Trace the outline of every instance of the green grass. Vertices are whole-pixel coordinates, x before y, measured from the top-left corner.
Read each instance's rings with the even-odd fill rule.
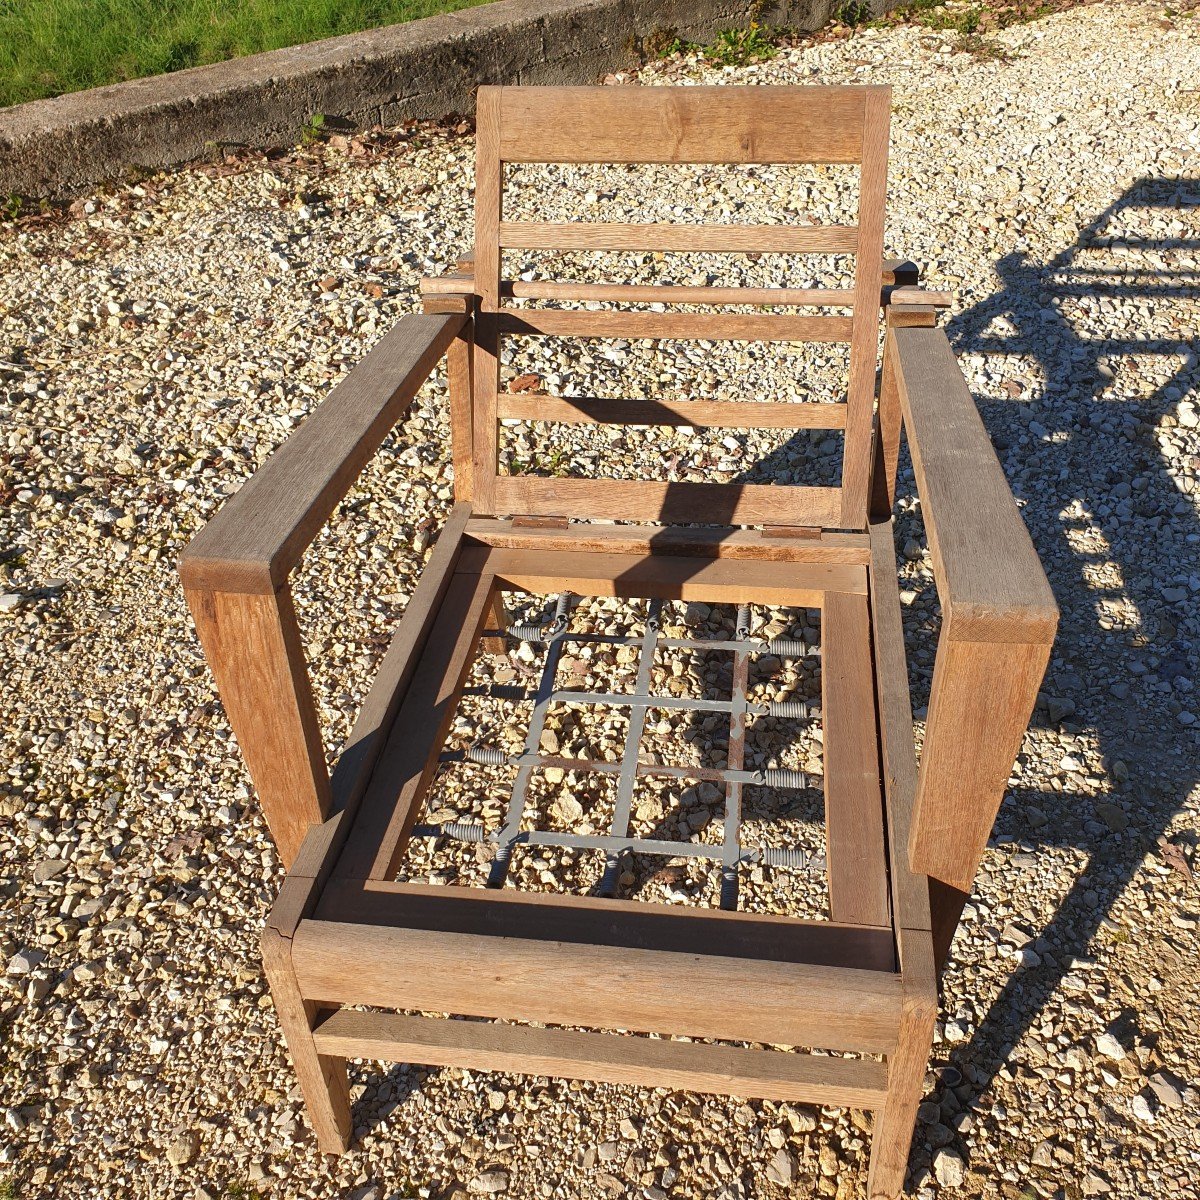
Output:
[[[0,106],[242,56],[471,6],[484,0],[0,0]]]
[[[719,31],[714,40],[704,51],[706,59],[713,64],[728,66],[743,66],[772,59],[777,53],[774,31],[762,28],[757,22],[752,22],[745,29],[727,29]]]

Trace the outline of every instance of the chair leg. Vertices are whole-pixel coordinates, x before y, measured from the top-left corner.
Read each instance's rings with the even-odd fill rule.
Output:
[[[498,636],[481,638],[481,648],[483,652],[492,655],[503,656],[507,654],[508,645],[504,632],[509,622],[509,618],[502,593],[497,587],[493,593],[489,606],[490,612],[490,621],[499,632]]]
[[[321,1151],[328,1154],[340,1154],[349,1148],[352,1131],[351,1110],[346,1059],[318,1053],[313,1036],[317,1006],[303,997],[292,968],[290,939],[267,927],[261,941],[264,966],[276,1012],[303,1094],[309,1118]]]
[[[937,1007],[923,1004],[906,1008],[902,1015],[897,1050],[888,1062],[888,1085],[885,1105],[876,1114],[868,1176],[868,1193],[871,1200],[896,1200],[902,1193],[925,1074],[928,1065]]]

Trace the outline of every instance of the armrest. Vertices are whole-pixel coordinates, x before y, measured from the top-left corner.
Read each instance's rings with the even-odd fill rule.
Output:
[[[953,640],[1050,642],[1058,622],[1058,608],[1043,569],[944,331],[934,328],[901,328],[892,330],[898,391],[919,491],[947,635]]]
[[[300,634],[287,577],[305,549],[390,430],[407,409],[418,388],[470,319],[465,313],[407,316],[369,353],[235,495],[231,496],[186,549],[179,565],[185,593],[205,655],[285,867],[291,865],[311,826],[325,820],[331,805],[330,776]]]
[[[270,593],[280,588],[308,545],[393,426],[403,416],[415,394],[468,318],[463,314],[407,315],[349,374],[301,426],[222,507],[185,549],[179,567],[186,588],[243,593]]]
[[[943,616],[936,657],[908,849],[910,868],[940,882],[930,896],[956,919],[982,857],[1047,664],[1059,614],[1050,586],[945,334],[937,328],[889,328],[888,337],[895,384],[912,455]]]

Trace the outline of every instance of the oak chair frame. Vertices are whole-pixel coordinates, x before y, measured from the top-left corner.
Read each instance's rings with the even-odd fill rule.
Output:
[[[453,275],[423,283],[425,314],[404,317],[194,539],[180,566],[196,627],[287,872],[261,942],[270,988],[321,1149],[342,1152],[352,1133],[346,1058],[365,1057],[666,1086],[875,1109],[868,1191],[881,1198],[900,1194],[937,1013],[937,980],[1035,701],[1059,615],[1044,574],[935,311],[950,299],[919,287],[915,266],[882,260],[889,88],[484,88],[479,91],[476,248]],[[473,653],[501,614],[504,588],[820,606],[825,648],[825,761],[831,922],[814,922],[607,899],[393,883],[394,866],[409,837]],[[447,365],[456,501],[333,773],[329,772],[287,578],[305,549],[443,356]],[[692,226],[516,223],[501,220],[506,162],[834,162],[860,165],[860,212],[857,226]],[[567,401],[499,394],[498,347],[503,334],[849,341],[846,404]],[[497,423],[510,418],[843,429],[845,446],[840,488],[529,479],[498,473]],[[832,291],[526,283],[501,277],[507,247],[834,251],[856,255],[854,288]],[[902,428],[910,445],[943,615],[919,771],[916,761],[891,519]],[[563,299],[642,303],[841,307],[851,316],[513,309],[505,301]],[[568,518],[633,521],[653,510],[662,524],[568,524]],[[400,1010],[456,1014],[486,1021],[403,1015]],[[769,1047],[812,1047],[848,1055],[814,1055]],[[552,1027],[635,1030],[658,1038]],[[705,523],[716,500],[726,524]],[[885,349],[877,387],[880,317]]]

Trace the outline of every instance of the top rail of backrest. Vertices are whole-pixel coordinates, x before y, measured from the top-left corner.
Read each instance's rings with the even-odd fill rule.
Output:
[[[687,163],[691,164],[778,163],[862,163],[869,93],[889,93],[887,86],[775,87],[738,88],[719,86],[671,87],[613,87],[480,88],[481,101],[489,91],[497,93],[498,158],[509,163]]]

